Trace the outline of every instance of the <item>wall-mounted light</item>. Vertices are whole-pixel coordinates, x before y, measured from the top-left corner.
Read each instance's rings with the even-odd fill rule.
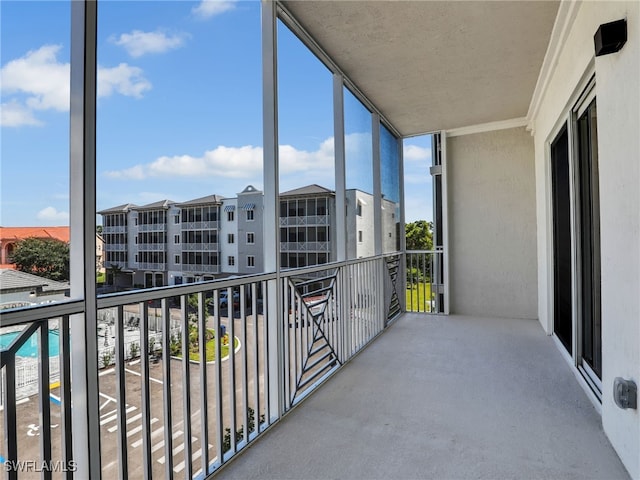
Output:
[[[623,19],[600,25],[594,36],[595,56],[600,56],[618,52],[623,47],[627,40],[627,24],[626,19]]]

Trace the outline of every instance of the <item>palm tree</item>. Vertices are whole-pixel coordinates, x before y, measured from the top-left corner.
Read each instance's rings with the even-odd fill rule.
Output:
[[[108,278],[111,278],[111,283],[110,281],[111,286],[116,287],[116,283],[117,278],[122,271],[122,266],[121,266],[117,264],[111,264],[111,265],[107,267]]]

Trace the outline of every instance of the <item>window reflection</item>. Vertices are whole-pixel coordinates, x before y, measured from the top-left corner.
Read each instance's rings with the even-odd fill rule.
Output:
[[[345,159],[346,183],[347,258],[352,259],[375,255],[374,222],[373,179],[372,120],[371,112],[345,87],[344,92]],[[360,237],[358,232],[362,232],[362,241],[358,241]]]

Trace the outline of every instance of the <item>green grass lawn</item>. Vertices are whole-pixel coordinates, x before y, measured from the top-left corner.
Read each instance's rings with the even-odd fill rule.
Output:
[[[206,362],[216,361],[215,341],[215,337],[210,340],[206,342]],[[200,361],[199,351],[191,351],[189,355],[190,360],[196,361]],[[226,357],[229,353],[229,344],[223,345],[221,346],[222,358]],[[240,341],[236,338],[234,338],[234,351],[237,347]]]
[[[106,280],[106,273],[104,272],[98,272],[96,276],[96,282],[99,283],[104,283]]]
[[[407,288],[406,293],[406,301],[407,311],[421,312],[430,311],[429,301],[431,298],[431,285],[428,283],[420,282],[413,285],[413,288]]]

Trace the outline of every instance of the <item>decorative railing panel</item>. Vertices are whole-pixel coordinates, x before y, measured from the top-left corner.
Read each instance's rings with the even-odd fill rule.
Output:
[[[85,316],[97,320],[97,383],[86,387],[99,393],[97,405],[87,405],[87,420],[99,426],[102,478],[202,478],[214,472],[301,401],[384,329],[393,301],[384,287],[398,258],[378,257],[286,271],[279,276],[269,274],[112,294],[99,297],[95,314]],[[0,454],[9,469],[8,478],[19,478],[14,468],[18,461],[31,461],[73,469],[72,434],[82,416],[71,417],[71,341],[83,332],[85,302],[79,301],[3,312],[1,333],[12,333],[0,354],[2,385],[0,392],[4,418]]]

